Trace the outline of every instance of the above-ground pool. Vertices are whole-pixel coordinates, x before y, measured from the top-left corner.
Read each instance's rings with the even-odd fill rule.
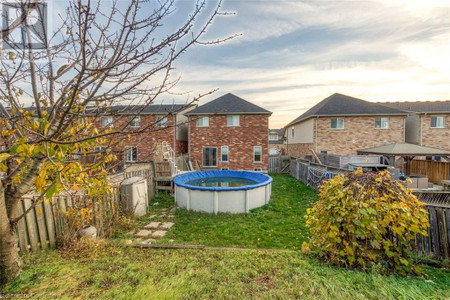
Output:
[[[244,171],[204,171],[200,172],[192,172],[183,174],[174,178],[175,188],[175,199],[178,206],[189,210],[213,213],[223,212],[236,213],[247,213],[252,209],[268,204],[270,199],[272,178],[266,174]]]

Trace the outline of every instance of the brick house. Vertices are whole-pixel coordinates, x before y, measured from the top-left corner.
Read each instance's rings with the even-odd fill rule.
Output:
[[[285,126],[285,135],[287,143],[287,154],[294,157],[302,157],[324,151],[334,154],[343,155],[354,155],[358,149],[368,148],[388,144],[405,141],[405,120],[407,113],[401,110],[366,101],[337,93],[328,97]]]
[[[153,155],[155,143],[160,142],[167,142],[175,152],[175,155],[187,153],[188,130],[187,117],[183,114],[193,109],[197,106],[173,104],[174,105],[125,106],[113,106],[107,113],[103,113],[96,122],[99,131],[109,127],[118,128],[124,128],[128,131],[135,131],[137,134],[131,134],[127,137],[122,136],[118,137],[112,136],[111,139],[116,143],[112,146],[112,150],[118,158],[117,166],[140,162],[147,162],[153,159]]]
[[[271,112],[229,93],[186,113],[189,119],[189,130],[188,151],[190,160],[194,168],[206,170],[217,169],[267,171],[268,167],[268,122]]]
[[[403,110],[408,112],[408,116],[406,118],[406,142],[450,151],[450,101],[425,101],[421,102],[395,102],[379,103],[389,107]]]
[[[269,154],[274,153],[279,153],[284,154],[285,152],[284,137],[284,129],[280,128],[282,129],[269,129],[268,136],[269,134]]]

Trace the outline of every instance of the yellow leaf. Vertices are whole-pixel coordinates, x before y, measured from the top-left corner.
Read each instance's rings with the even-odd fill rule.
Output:
[[[77,187],[76,183],[73,184],[73,188],[76,192],[78,189],[78,185]]]
[[[9,158],[10,156],[10,154],[6,153],[1,153],[0,156],[0,162],[1,162]]]

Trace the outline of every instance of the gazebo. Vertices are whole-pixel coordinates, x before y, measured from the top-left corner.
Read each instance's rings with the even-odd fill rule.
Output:
[[[390,157],[402,157],[406,163],[406,167],[405,174],[409,176],[410,174],[410,164],[414,157],[421,156],[440,156],[448,158],[450,157],[450,151],[429,147],[406,143],[395,143],[371,148],[357,150],[357,153],[362,155],[365,154],[376,154],[385,156]]]

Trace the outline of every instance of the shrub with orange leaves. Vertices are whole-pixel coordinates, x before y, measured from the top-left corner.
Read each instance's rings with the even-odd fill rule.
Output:
[[[428,214],[411,190],[406,188],[401,182],[392,179],[388,171],[363,173],[360,168],[354,172],[345,173],[326,181],[320,188],[320,198],[308,212],[305,218],[311,234],[310,242],[304,243],[302,249],[306,252],[312,251],[330,262],[346,267],[355,267],[364,269],[383,266],[384,270],[401,274],[418,273],[419,269],[414,265],[411,256],[417,234],[427,235],[426,227],[429,227]]]

